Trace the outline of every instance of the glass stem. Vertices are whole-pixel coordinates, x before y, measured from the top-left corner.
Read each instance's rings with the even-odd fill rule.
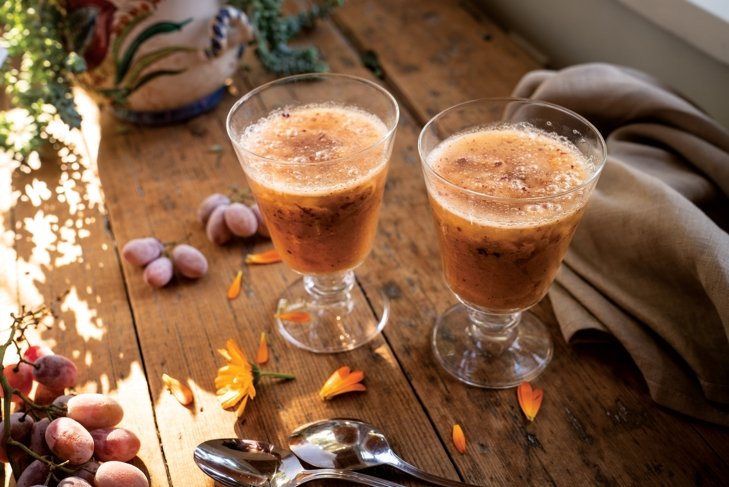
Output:
[[[508,349],[517,336],[517,327],[521,318],[521,311],[510,313],[493,313],[469,306],[467,306],[470,323],[468,334],[478,349],[493,356],[498,356]]]
[[[350,270],[345,272],[327,275],[304,275],[303,280],[305,289],[317,303],[324,306],[345,304],[351,300],[350,294],[355,282],[354,272]]]

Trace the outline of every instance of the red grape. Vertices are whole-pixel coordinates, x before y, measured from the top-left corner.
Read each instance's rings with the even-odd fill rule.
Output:
[[[95,487],[117,487],[121,486],[128,487],[149,487],[149,482],[143,472],[133,465],[127,463],[116,461],[109,461],[101,464],[96,473],[95,482]]]
[[[153,287],[160,288],[169,283],[173,275],[173,266],[172,262],[168,257],[162,256],[149,263],[145,269],[143,275],[144,281],[149,285]]]
[[[49,465],[40,460],[34,460],[22,473],[19,477],[16,483],[16,487],[32,487],[38,485],[45,485],[45,483],[50,471]]]
[[[10,437],[17,441],[24,441],[31,433],[34,422],[32,417],[23,412],[15,412],[10,415]],[[4,440],[0,436],[0,460],[4,462],[8,462],[8,454]],[[4,430],[4,421],[0,421],[0,432]]]
[[[39,358],[46,355],[52,355],[53,353],[49,346],[42,344],[40,345],[34,345],[25,350],[23,354],[23,359],[29,362],[34,363]]]
[[[225,206],[218,206],[211,214],[206,225],[206,234],[209,240],[217,244],[221,245],[229,241],[232,237],[232,233],[225,223],[224,217],[225,211]]]
[[[33,366],[20,362],[22,363],[8,365],[3,368],[3,373],[7,380],[11,388],[16,389],[23,395],[26,396],[30,393],[33,381]],[[18,395],[13,395],[12,400],[14,402],[21,403],[22,399]],[[2,388],[0,388],[0,397],[4,397],[4,392]]]
[[[82,393],[70,398],[67,404],[67,417],[74,419],[90,430],[115,426],[122,420],[124,413],[122,407],[117,401],[110,397],[102,394],[94,393]]]
[[[161,255],[164,247],[160,241],[153,237],[132,239],[125,244],[122,250],[122,255],[130,264],[141,267],[146,265]]]
[[[217,207],[231,203],[228,197],[219,193],[213,193],[202,201],[197,211],[197,215],[198,221],[205,225],[207,222],[211,214]]]
[[[39,358],[35,363],[35,368],[33,368],[33,375],[36,381],[52,389],[59,390],[76,386],[77,374],[77,369],[74,363],[69,359],[61,355],[48,355]]]
[[[140,439],[132,432],[123,428],[111,428],[105,428],[95,429],[90,432],[94,440],[94,452],[95,456],[98,460],[105,461],[115,460],[127,462],[136,456],[140,448]]]
[[[244,204],[235,202],[227,206],[224,211],[224,220],[226,225],[233,234],[240,237],[249,237],[255,234],[258,227],[258,222],[254,212],[249,207]]]
[[[71,476],[73,477],[68,477],[60,481],[57,485],[57,487],[93,487],[93,485],[86,480],[82,478],[75,476]]]
[[[84,463],[90,460],[94,452],[94,442],[89,432],[80,423],[69,417],[60,417],[50,422],[46,430],[45,435],[46,443],[55,456],[63,460],[68,460],[70,464],[79,465]]]
[[[204,255],[197,249],[191,245],[181,244],[175,247],[172,252],[172,260],[175,267],[183,276],[194,279],[199,278],[205,275],[208,269],[208,263]]]
[[[53,403],[57,397],[64,395],[64,389],[53,389],[48,387],[41,383],[37,383],[35,391],[33,398],[33,401],[38,405],[44,406]]]
[[[35,422],[32,426],[30,437],[30,449],[40,455],[47,455],[50,451],[45,441],[45,433],[47,428],[50,423],[50,419],[46,417]]]

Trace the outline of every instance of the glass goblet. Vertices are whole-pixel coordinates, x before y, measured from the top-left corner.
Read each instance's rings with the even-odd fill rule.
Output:
[[[432,345],[436,357],[448,372],[467,384],[488,388],[508,388],[534,378],[544,370],[553,355],[553,346],[546,326],[528,310],[545,296],[561,264],[606,159],[605,142],[596,128],[581,116],[557,105],[533,100],[508,98],[474,100],[446,109],[428,122],[421,132],[418,145],[431,208],[436,223],[445,281],[460,302],[446,311],[438,318],[433,330]]]
[[[361,78],[333,73],[312,73],[279,79],[254,89],[234,104],[227,118],[227,129],[251,190],[268,228],[274,246],[285,263],[303,277],[292,284],[279,298],[275,318],[279,332],[294,345],[313,352],[328,353],[354,349],[375,337],[386,324],[389,314],[389,305],[385,295],[356,279],[353,270],[365,260],[373,245],[399,113],[398,105],[392,95],[376,84]]]

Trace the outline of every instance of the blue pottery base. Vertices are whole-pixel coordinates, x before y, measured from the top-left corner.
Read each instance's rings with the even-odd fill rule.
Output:
[[[113,106],[112,109],[115,116],[123,120],[134,123],[146,125],[164,125],[187,120],[210,110],[214,108],[222,99],[226,91],[226,87],[224,86],[213,92],[187,105],[168,110],[154,111],[136,111],[127,109],[121,106]]]

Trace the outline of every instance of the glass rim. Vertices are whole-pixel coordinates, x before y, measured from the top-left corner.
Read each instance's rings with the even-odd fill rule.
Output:
[[[226,130],[229,138],[238,150],[260,160],[279,165],[288,165],[295,166],[304,164],[300,162],[285,161],[260,155],[242,146],[233,136],[231,126],[232,118],[239,107],[257,95],[273,86],[282,85],[304,79],[327,78],[354,81],[373,88],[385,96],[391,103],[394,108],[394,119],[391,127],[382,119],[387,129],[383,136],[373,143],[349,154],[324,161],[307,161],[305,165],[335,165],[371,150],[384,143],[393,136],[399,123],[400,115],[400,109],[396,99],[390,92],[378,84],[362,77],[340,73],[325,72],[327,73],[305,73],[278,78],[254,88],[238,99],[231,107],[226,118]]]
[[[438,178],[441,182],[462,192],[497,202],[513,204],[518,203],[525,204],[548,201],[564,197],[582,190],[592,184],[599,176],[606,163],[607,157],[607,148],[605,140],[599,130],[587,119],[574,111],[554,103],[533,99],[517,97],[486,97],[470,100],[456,104],[441,111],[431,118],[423,127],[419,135],[417,146],[420,159],[423,167]],[[448,113],[468,105],[500,102],[504,104],[515,102],[533,105],[539,105],[559,111],[577,119],[596,134],[599,143],[600,159],[591,175],[584,181],[573,188],[549,195],[529,196],[525,197],[499,196],[462,187],[446,178],[433,169],[424,156],[423,142],[424,134],[436,121]],[[465,129],[458,133],[464,133],[469,129]],[[456,134],[448,135],[444,140]]]

